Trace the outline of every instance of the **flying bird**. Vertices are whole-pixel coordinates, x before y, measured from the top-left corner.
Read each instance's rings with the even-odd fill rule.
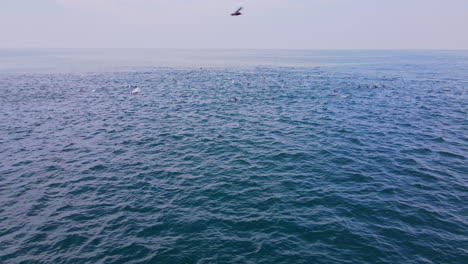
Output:
[[[231,16],[239,16],[243,14],[240,12],[243,8],[244,7],[240,7],[237,11],[231,14]]]

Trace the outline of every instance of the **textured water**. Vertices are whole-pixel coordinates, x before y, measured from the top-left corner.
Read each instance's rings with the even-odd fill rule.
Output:
[[[335,51],[228,51],[182,52],[197,58],[162,67],[166,60],[158,59],[164,51],[129,51],[124,55],[68,51],[20,51],[2,50],[0,56],[0,184],[0,263],[420,263],[468,263],[468,52],[418,51],[395,52]],[[143,91],[134,97],[127,85],[138,85]],[[152,53],[143,60],[145,52]]]

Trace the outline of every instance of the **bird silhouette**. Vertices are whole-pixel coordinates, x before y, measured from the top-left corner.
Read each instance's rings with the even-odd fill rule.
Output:
[[[240,7],[237,11],[231,14],[231,16],[239,16],[243,14],[240,12],[243,8],[244,7]]]

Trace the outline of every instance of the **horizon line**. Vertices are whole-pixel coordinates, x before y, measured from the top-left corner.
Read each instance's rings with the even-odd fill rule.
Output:
[[[468,48],[211,48],[207,47],[201,48],[178,48],[156,47],[0,47],[1,50],[17,50],[50,49],[64,49],[62,50],[71,49],[96,50],[126,50],[124,49],[133,50],[295,50],[302,51],[306,50],[313,51],[313,50],[320,51],[468,51]]]

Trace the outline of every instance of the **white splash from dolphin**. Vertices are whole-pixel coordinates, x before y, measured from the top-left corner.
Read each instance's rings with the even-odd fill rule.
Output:
[[[134,90],[132,90],[131,94],[134,95],[135,95],[141,92],[141,89],[139,87],[135,88]]]

